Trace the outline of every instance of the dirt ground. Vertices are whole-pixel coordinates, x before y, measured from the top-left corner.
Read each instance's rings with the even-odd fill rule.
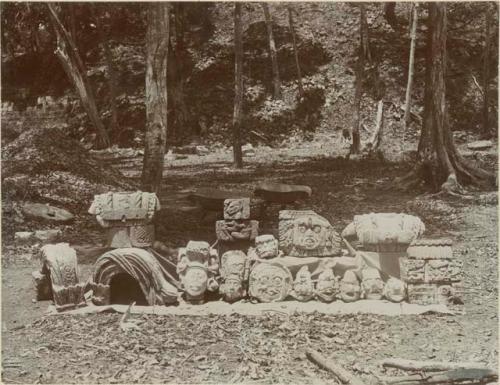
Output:
[[[464,305],[453,306],[454,315],[431,314],[393,317],[357,314],[336,316],[315,313],[286,315],[275,312],[259,316],[136,316],[140,329],[125,333],[119,328],[120,314],[104,314],[81,316],[45,316],[49,301],[35,303],[31,274],[39,266],[30,257],[34,248],[3,244],[2,266],[2,381],[6,383],[202,383],[337,383],[335,378],[309,361],[304,354],[306,348],[312,348],[333,359],[368,383],[376,383],[379,376],[403,374],[391,369],[385,370],[379,364],[380,360],[391,357],[444,361],[479,361],[495,369],[498,364],[498,258],[497,193],[473,192],[469,201],[422,195],[423,191],[400,192],[393,185],[394,178],[403,174],[406,168],[391,163],[349,161],[334,157],[318,145],[316,150],[296,151],[257,149],[257,158],[244,158],[250,165],[240,172],[230,168],[230,154],[205,157],[190,155],[188,159],[170,162],[165,171],[166,188],[162,198],[163,208],[157,219],[158,237],[172,248],[182,246],[190,239],[215,241],[214,215],[202,219],[198,214],[179,211],[177,199],[185,190],[197,187],[215,187],[251,191],[256,183],[263,180],[308,185],[313,188],[313,197],[300,207],[312,209],[327,218],[339,232],[357,214],[372,212],[404,212],[419,215],[427,226],[426,237],[446,236],[453,239],[456,256],[465,262]],[[89,219],[83,222],[77,222],[65,232],[66,240],[74,244],[94,244],[102,241],[98,226]],[[272,206],[260,232],[277,232],[278,207]],[[139,157],[114,162],[130,176],[137,176]],[[81,276],[85,279],[90,275],[92,260],[80,258]]]

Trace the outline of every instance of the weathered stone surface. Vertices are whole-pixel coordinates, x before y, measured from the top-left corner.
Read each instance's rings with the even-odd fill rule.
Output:
[[[345,273],[340,283],[340,298],[345,302],[351,302],[359,300],[361,295],[361,290],[359,282],[354,272],[348,270]]]
[[[271,259],[279,256],[280,255],[278,247],[278,240],[272,235],[267,234],[265,235],[260,235],[255,238],[255,251],[258,258],[263,259]]]
[[[362,280],[361,285],[362,293],[362,297],[366,299],[377,300],[382,299],[383,295],[384,283],[381,278],[380,273],[377,269],[373,268],[366,268],[361,271]]]
[[[341,254],[340,238],[331,225],[327,220],[314,212],[310,210],[299,211],[293,210],[284,210],[279,212],[279,245],[280,249],[286,256],[303,257],[327,257]]]
[[[311,274],[307,266],[302,266],[299,270],[296,275],[295,279],[293,283],[293,288],[290,294],[292,296],[296,299],[300,301],[308,301],[313,298],[314,294],[314,286],[313,282],[311,278]]]
[[[224,281],[221,285],[219,291],[225,301],[231,303],[238,301],[246,296],[246,291],[244,287],[243,282],[239,275],[231,275],[226,277]]]
[[[407,250],[407,254],[409,258],[416,259],[449,259],[453,258],[452,243],[451,239],[419,239],[413,241],[409,246]]]
[[[224,220],[246,220],[250,219],[250,198],[240,198],[238,199],[226,199],[224,202]]]
[[[321,301],[329,303],[333,301],[339,294],[339,282],[338,277],[335,276],[333,271],[331,268],[327,268],[321,272],[318,278],[315,291],[316,298]]]
[[[38,230],[34,232],[34,238],[42,242],[53,242],[59,239],[62,235],[62,231],[59,229],[51,229],[47,230]]]
[[[463,279],[463,275],[462,262],[458,260],[448,260],[442,259],[440,260],[431,260],[427,261],[425,268],[425,281],[429,283],[450,282],[458,282]]]
[[[220,220],[216,222],[216,236],[219,241],[227,242],[248,241],[253,241],[257,237],[258,233],[259,222],[254,220],[246,220],[242,221],[230,220]]]
[[[365,250],[378,252],[405,251],[411,242],[423,234],[425,227],[422,221],[418,217],[406,214],[388,213],[369,213],[371,214],[356,215],[351,223],[342,231],[342,237],[348,239],[356,239],[363,244]]]
[[[312,194],[312,190],[309,186],[299,185],[293,185],[263,182],[257,185],[254,191],[255,196],[259,197],[266,201],[271,202],[285,204],[308,199]]]
[[[385,284],[384,288],[383,295],[386,299],[392,302],[402,302],[406,297],[406,284],[402,281],[394,277],[390,277]]]
[[[425,283],[425,260],[415,260],[403,257],[399,258],[400,266],[400,271],[402,280],[408,283]]]
[[[14,240],[19,243],[27,243],[33,240],[34,238],[34,232],[22,231],[24,232],[16,232],[14,236]]]
[[[224,253],[221,258],[220,274],[223,279],[232,275],[236,275],[241,277],[243,280],[247,257],[243,251],[237,250],[231,250]]]
[[[48,300],[52,299],[52,290],[50,285],[50,281],[47,275],[42,273],[39,271],[33,271],[32,275],[34,282],[35,289],[36,295],[36,300],[39,301],[44,300]]]
[[[408,302],[414,304],[427,305],[434,304],[438,303],[438,285],[434,284],[420,283],[419,284],[413,283],[408,283]]]
[[[261,302],[274,302],[284,300],[290,292],[293,278],[290,272],[284,267],[278,264],[263,262],[255,264],[250,273],[249,282],[249,292],[250,296],[255,298]]]
[[[493,142],[490,140],[482,140],[473,142],[467,144],[467,148],[471,150],[484,150],[489,148],[493,146]]]
[[[28,217],[36,219],[64,223],[71,222],[74,218],[73,214],[66,210],[46,204],[36,203],[25,203],[22,207],[22,212]]]

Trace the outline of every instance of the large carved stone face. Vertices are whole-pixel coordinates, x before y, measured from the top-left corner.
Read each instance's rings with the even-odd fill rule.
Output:
[[[328,236],[328,225],[315,216],[307,216],[306,217],[302,217],[295,220],[293,226],[293,244],[297,249],[308,250],[314,250],[326,243]]]
[[[264,259],[268,259],[273,258],[278,256],[278,240],[272,235],[263,235],[256,237],[255,243],[256,245],[256,251],[259,258]]]
[[[271,302],[284,300],[291,288],[291,275],[288,270],[279,266],[267,264],[260,264],[255,266],[250,275],[250,294],[262,302]]]
[[[316,295],[322,300],[326,302],[332,302],[338,294],[339,288],[339,284],[337,279],[334,275],[333,271],[331,269],[327,269],[319,275],[318,280],[316,287]]]
[[[192,297],[198,297],[202,296],[205,292],[207,288],[208,275],[205,269],[201,267],[197,266],[188,266],[182,279],[182,283],[187,294]]]

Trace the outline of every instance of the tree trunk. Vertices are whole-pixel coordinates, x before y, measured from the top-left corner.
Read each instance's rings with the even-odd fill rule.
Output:
[[[161,186],[167,130],[167,71],[169,28],[169,4],[164,2],[148,3],[148,23],[146,39],[146,76],[145,80],[146,100],[146,120],[145,149],[142,174],[142,185],[144,191],[159,193]]]
[[[293,47],[297,72],[298,85],[299,93],[300,98],[302,98],[304,94],[302,83],[301,69],[300,66],[296,41],[296,37],[294,28],[293,17],[293,11],[291,6],[288,6],[289,26],[290,31],[292,38]]]
[[[86,74],[86,69],[78,53],[78,51],[71,37],[60,20],[52,3],[47,3],[50,15],[57,38],[57,47],[55,53],[59,59],[67,75],[73,83],[80,97],[81,102],[97,132],[96,148],[109,148],[110,142],[108,134],[99,115],[92,90]]]
[[[184,5],[181,3],[174,3],[175,17],[175,22],[172,26],[169,42],[169,62],[168,69],[169,97],[171,101],[171,111],[173,114],[173,125],[170,130],[171,138],[178,141],[181,132],[187,133],[188,129],[188,113],[184,95],[184,81],[183,62],[182,57],[184,49],[183,32],[183,10]]]
[[[412,24],[410,34],[410,40],[411,38],[410,47],[409,63],[408,72],[408,76],[406,92],[405,101],[404,126],[402,144],[402,154],[404,157],[405,145],[405,136],[409,126],[411,117],[411,95],[413,79],[414,67],[415,48],[416,38],[416,33],[418,18],[418,3],[412,3]]]
[[[491,31],[490,33],[491,25],[491,21],[492,11],[490,10],[489,3],[486,3],[485,28],[485,44],[483,58],[483,125],[483,135],[487,137],[490,133],[489,120],[489,90],[490,68],[489,68]]]
[[[471,165],[458,152],[454,144],[452,134],[449,128],[446,105],[445,73],[446,67],[446,4],[438,2],[429,3],[427,65],[425,92],[423,125],[418,149],[417,164],[412,172],[401,180],[408,186],[418,183],[422,179],[431,185],[436,190],[441,190],[453,194],[463,191],[460,185],[469,183],[491,188],[495,183],[495,175]]]
[[[234,36],[235,58],[235,96],[234,103],[233,126],[233,146],[234,166],[237,168],[242,168],[243,166],[241,142],[242,103],[243,101],[243,79],[242,75],[243,65],[243,49],[242,34],[241,11],[241,3],[235,3],[234,16]]]
[[[273,95],[275,99],[281,99],[281,85],[280,81],[278,61],[276,47],[273,35],[272,24],[272,20],[270,15],[269,8],[267,3],[261,3],[264,12],[268,35],[270,54],[272,64],[273,82]]]
[[[362,50],[365,60],[368,60],[368,63],[372,61],[369,39],[369,31],[366,14],[366,9],[364,4],[360,3],[360,7],[361,29],[362,29],[361,34],[361,44]]]
[[[397,2],[389,2],[384,4],[384,15],[387,22],[393,29],[394,30],[398,30],[398,23],[397,18],[395,13],[396,3]]]

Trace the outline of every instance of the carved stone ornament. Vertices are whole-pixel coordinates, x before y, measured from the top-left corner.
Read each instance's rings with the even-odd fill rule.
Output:
[[[261,235],[256,237],[255,242],[255,250],[258,258],[263,259],[271,259],[279,256],[278,244],[278,240],[272,235]]]
[[[55,306],[58,311],[62,311],[86,305],[84,294],[84,289],[85,283],[79,283],[76,251],[67,243],[54,244],[46,245],[40,248],[39,254],[41,262],[41,271],[33,273],[37,294],[37,298],[44,299],[53,299]]]
[[[204,302],[205,293],[208,287],[209,276],[207,266],[198,262],[193,262],[189,264],[180,277],[182,285],[185,291],[187,301],[193,303],[200,303]]]
[[[244,289],[243,280],[239,274],[231,274],[225,278],[223,283],[221,285],[219,291],[225,301],[230,303],[238,301],[246,296],[246,290]]]
[[[280,249],[286,256],[301,257],[325,257],[339,255],[341,254],[341,240],[338,234],[327,220],[314,212],[310,210],[296,211],[298,210],[284,210],[279,212],[279,245]]]
[[[255,264],[250,273],[249,282],[249,292],[250,296],[255,298],[261,302],[275,302],[284,300],[290,292],[292,284],[292,275],[286,268],[278,264],[264,262]]]
[[[392,302],[402,302],[406,297],[406,284],[402,281],[394,277],[390,277],[386,282],[384,288],[383,294],[386,299]]]
[[[356,301],[360,299],[361,291],[360,285],[358,280],[354,272],[348,270],[345,273],[340,283],[340,298],[345,302],[352,302]]]
[[[185,248],[179,248],[178,253],[177,274],[181,275],[190,263],[196,262],[204,265],[207,269],[210,276],[216,276],[219,272],[219,263],[217,250],[211,248],[207,241],[189,241]]]
[[[369,213],[371,214],[356,215],[353,220],[342,232],[342,237],[348,239],[356,239],[364,246],[365,250],[379,252],[388,251],[405,251],[410,243],[417,238],[422,235],[425,230],[425,226],[422,221],[418,217],[406,214],[388,213]]]
[[[308,301],[313,298],[314,294],[314,286],[313,282],[311,278],[311,274],[307,266],[303,266],[297,273],[293,285],[293,289],[291,295],[298,300],[303,302]]]
[[[243,279],[246,261],[247,257],[243,251],[237,250],[231,250],[224,253],[221,258],[220,274],[223,279],[230,276],[235,275],[240,277],[240,279]]]
[[[333,271],[331,268],[327,268],[321,272],[318,278],[315,291],[316,298],[317,298],[321,301],[329,303],[335,300],[339,293],[339,282],[338,277],[335,276]]]
[[[220,220],[216,222],[216,236],[219,241],[227,242],[248,241],[252,241],[257,237],[258,233],[258,221],[252,220]]]
[[[362,279],[361,287],[362,291],[362,295],[364,299],[378,300],[382,299],[383,295],[384,283],[381,278],[380,273],[377,269],[373,268],[366,268],[361,271]]]
[[[246,220],[250,219],[250,198],[240,198],[238,199],[226,199],[224,202],[224,220]]]

